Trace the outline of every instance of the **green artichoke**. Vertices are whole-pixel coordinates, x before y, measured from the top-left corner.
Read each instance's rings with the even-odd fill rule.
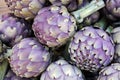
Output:
[[[107,66],[113,59],[114,53],[114,45],[110,36],[108,36],[108,34],[104,31],[100,29],[96,29],[92,27],[94,26],[88,26],[84,28],[83,28],[74,35],[69,45],[68,50],[69,53],[72,61],[79,67],[83,70],[86,70],[91,72],[95,72],[102,68]]]
[[[82,74],[81,70],[80,70],[76,67],[71,65],[67,62],[64,60],[59,60],[57,61],[52,63],[48,66],[47,70],[43,73],[42,74],[40,80],[84,80],[84,78]]]
[[[41,8],[44,6],[46,0],[5,0],[10,9],[14,14],[15,15],[19,17],[24,18],[28,20],[29,19],[33,19]]]
[[[109,66],[105,68],[100,71],[99,76],[97,80],[120,80],[120,63],[114,63]]]
[[[12,69],[14,73],[16,73],[17,76],[29,78],[31,77],[35,77],[37,76],[45,70],[50,62],[50,55],[49,48],[46,47],[42,45],[34,38],[25,38],[23,39],[17,44],[12,48],[12,55],[10,57],[10,63],[11,69]]]

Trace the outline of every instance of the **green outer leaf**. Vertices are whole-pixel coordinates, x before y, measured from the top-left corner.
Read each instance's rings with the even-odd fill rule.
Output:
[[[3,80],[7,70],[8,65],[8,61],[6,60],[4,60],[0,65],[0,80]]]

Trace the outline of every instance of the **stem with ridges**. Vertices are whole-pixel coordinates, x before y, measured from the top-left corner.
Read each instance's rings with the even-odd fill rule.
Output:
[[[101,29],[105,30],[107,26],[107,22],[105,18],[103,16],[103,18],[98,21],[98,22],[94,24],[94,27],[97,27]]]
[[[78,10],[71,13],[75,18],[76,18],[77,22],[81,23],[83,20],[85,18],[95,12],[104,7],[105,5],[103,0],[92,0],[94,1],[90,1],[92,2],[90,3],[84,7]]]

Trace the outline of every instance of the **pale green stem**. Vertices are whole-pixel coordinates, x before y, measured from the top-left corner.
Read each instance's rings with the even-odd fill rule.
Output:
[[[94,24],[94,27],[97,27],[104,30],[106,29],[107,25],[106,19],[103,17],[101,20]]]
[[[78,10],[71,13],[75,18],[76,18],[77,22],[81,23],[83,20],[83,19],[97,11],[105,6],[104,1],[102,0],[94,0],[89,3],[89,4],[82,8]]]

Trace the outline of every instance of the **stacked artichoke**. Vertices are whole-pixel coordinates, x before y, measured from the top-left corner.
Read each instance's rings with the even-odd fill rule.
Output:
[[[6,4],[3,5],[8,6],[10,11],[5,14],[4,13],[0,14],[0,79],[3,80],[108,80],[112,79],[115,80],[119,80],[120,52],[120,39],[119,35],[120,31],[120,24],[115,23],[119,23],[120,15],[120,0],[5,0]],[[0,7],[0,13],[6,8]],[[112,30],[108,28],[112,25]],[[113,24],[118,26],[116,28]]]
[[[34,22],[32,28],[34,32],[35,35],[41,43],[46,45],[50,47],[53,47],[60,46],[66,43],[70,37],[72,37],[75,32],[76,28],[77,28],[75,18],[68,13],[70,12],[68,12],[66,7],[62,6],[54,6],[56,5],[49,7],[43,9],[39,11],[37,16],[35,17]]]
[[[120,0],[105,0],[106,7],[104,8],[104,12],[107,17],[108,18],[114,21],[117,20],[119,20],[120,18]]]
[[[25,38],[22,40],[17,44],[13,46],[12,51],[12,55],[10,57],[10,65],[13,71],[14,72],[21,77],[27,77],[25,78],[35,77],[39,75],[40,73],[44,71],[50,62],[50,55],[49,48],[46,47],[40,44],[37,40],[38,39],[32,38]]]
[[[119,77],[120,73],[120,63],[115,63],[113,64],[112,64],[109,66],[100,71],[100,73],[98,74],[100,74],[97,80],[120,80],[120,75]]]
[[[31,19],[35,17],[35,16],[39,10],[40,9],[44,6],[46,0],[5,0],[10,9],[16,16],[27,19]]]
[[[13,71],[9,70],[6,75],[4,79],[5,80],[29,80],[31,79],[23,78],[19,77],[14,74]]]
[[[114,62],[120,62],[120,27],[117,27],[113,29],[111,33],[112,34],[112,38],[115,44],[116,44],[115,47],[115,51]]]
[[[59,60],[55,62],[50,64],[47,69],[42,75],[40,79],[41,80],[84,80],[84,78],[81,71],[76,67],[71,65],[67,62],[64,60]]]
[[[20,40],[26,37],[30,36],[31,32],[29,24],[27,24],[27,23],[24,19],[20,19],[14,16],[11,15],[13,14],[2,14],[4,15],[0,15],[0,39],[5,43],[10,46],[12,46],[19,42]]]
[[[69,46],[68,51],[72,60],[74,61],[76,65],[80,67],[81,69],[90,71],[91,72],[95,72],[99,70],[101,68],[105,67],[112,61],[114,54],[114,44],[112,42],[111,37],[107,35],[108,34],[103,31],[104,30],[99,29],[95,29],[91,26],[83,28],[74,35],[72,40],[71,41]]]
[[[70,12],[75,10],[79,8],[80,6],[84,4],[84,0],[48,0],[54,5],[63,5],[67,7],[68,11],[70,11]]]

